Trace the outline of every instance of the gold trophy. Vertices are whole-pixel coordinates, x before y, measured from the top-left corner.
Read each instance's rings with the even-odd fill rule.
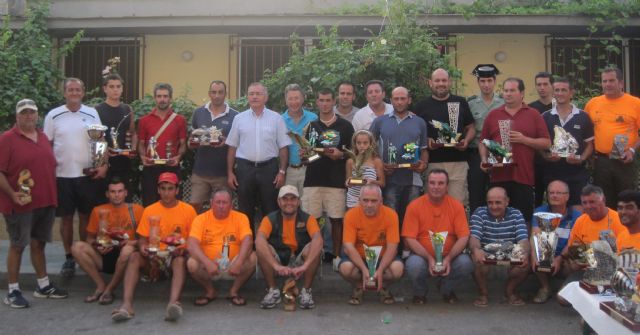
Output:
[[[108,146],[107,141],[104,139],[105,131],[109,128],[105,126],[100,124],[95,124],[88,126],[87,131],[89,139],[90,158],[91,166],[83,169],[83,174],[89,176],[93,176],[97,173],[96,169],[106,164],[107,154],[106,155]]]
[[[292,131],[289,131],[288,134],[292,139],[298,146],[300,151],[301,159],[302,164],[308,164],[320,159],[320,155],[316,152],[314,150],[315,143],[315,139],[313,140],[313,144],[302,136]],[[306,133],[310,125],[309,123],[303,130],[302,133]]]
[[[160,249],[160,216],[149,216],[148,219],[149,227],[149,231],[147,251],[149,252],[150,256],[156,255]]]
[[[372,156],[373,152],[373,148],[371,147],[367,150],[357,155],[352,151],[343,146],[343,151],[352,159],[354,163],[352,172],[351,177],[348,178],[347,183],[350,186],[360,186],[366,184],[366,181],[363,177],[363,167],[364,162],[368,160]]]
[[[536,270],[538,272],[545,272],[549,273],[553,271],[552,265],[558,240],[558,237],[555,231],[559,224],[562,217],[562,215],[557,213],[540,212],[533,214],[541,231],[541,232],[532,235],[531,241],[535,251],[535,255],[537,263]]]
[[[551,153],[558,156],[563,158],[574,157],[579,160],[581,156],[576,154],[578,150],[579,145],[576,139],[568,132],[563,128],[557,125],[554,128],[554,138],[553,145],[551,148]]]
[[[370,290],[377,290],[378,288],[377,282],[374,277],[376,270],[379,258],[382,250],[382,246],[374,246],[370,247],[366,245],[363,245],[365,255],[365,259],[368,270],[368,276],[365,283],[365,289]]]
[[[24,194],[19,197],[20,204],[24,206],[32,202],[31,191],[35,184],[34,180],[31,177],[31,173],[29,169],[24,169],[19,172],[19,174],[17,182],[18,190]]]

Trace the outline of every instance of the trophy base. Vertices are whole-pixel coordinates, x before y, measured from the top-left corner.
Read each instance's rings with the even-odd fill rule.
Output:
[[[437,264],[436,262],[436,266],[435,264],[433,272],[436,275],[442,275],[445,271],[445,270],[442,264]]]
[[[613,288],[609,285],[596,285],[590,284],[586,282],[582,279],[579,283],[580,288],[581,288],[590,294],[598,294],[605,291],[610,290]]]
[[[419,164],[417,163],[402,163],[398,164],[389,164],[389,168],[390,167],[394,169],[404,169],[415,168],[419,166]]]
[[[32,202],[32,196],[30,195],[25,195],[20,197],[20,201],[23,206],[28,204]]]
[[[366,184],[366,180],[358,178],[349,178],[347,184],[350,186],[361,186],[365,184]]]
[[[333,153],[334,149],[335,148],[313,148],[314,151],[320,153],[325,153],[329,154]]]
[[[322,157],[316,153],[314,153],[314,154],[310,156],[303,159],[303,164],[308,164],[313,162],[316,161]]]
[[[611,301],[605,302],[600,302],[600,310],[604,311],[607,314],[612,318],[618,322],[622,324],[627,328],[634,332],[640,332],[640,322],[634,321],[634,317],[631,313],[618,310],[615,306],[615,303]]]
[[[553,267],[549,266],[541,265],[539,265],[535,267],[535,271],[537,272],[546,273],[552,273],[554,269]]]
[[[487,259],[482,263],[488,265],[507,266],[515,266],[522,265],[524,261],[506,259],[504,260],[495,260]]]
[[[377,282],[371,278],[367,280],[365,284],[365,290],[370,291],[377,291],[378,287]]]
[[[499,163],[481,163],[481,166],[484,168],[502,168],[516,165],[515,162],[501,162]]]
[[[110,148],[109,150],[112,155],[117,156],[122,156],[131,157],[135,156],[135,151],[132,149],[116,149]]]
[[[217,141],[204,142],[194,141],[189,141],[189,145],[191,148],[206,147],[210,147],[219,145],[221,143],[219,140]]]
[[[582,157],[579,155],[572,155],[565,153],[561,153],[563,154],[555,153],[559,156],[557,157],[565,158],[565,159],[572,156],[576,159],[580,159]]]
[[[453,148],[462,147],[463,145],[463,143],[459,142],[453,142],[441,143],[437,142],[431,144],[431,147],[435,149],[442,148]]]
[[[169,160],[167,159],[156,159],[152,160],[152,162],[154,165],[166,165]]]

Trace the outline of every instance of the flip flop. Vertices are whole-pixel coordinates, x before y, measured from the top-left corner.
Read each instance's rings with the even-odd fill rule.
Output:
[[[507,297],[507,302],[512,306],[520,306],[525,305],[525,303],[523,299],[514,294],[511,295]]]
[[[111,317],[113,321],[118,322],[126,321],[132,319],[135,314],[134,312],[130,312],[126,309],[124,308],[120,308],[118,309],[114,309],[112,312]]]
[[[95,291],[93,294],[85,297],[84,300],[85,303],[92,303],[97,301],[101,298],[104,293],[100,291]]]
[[[363,290],[361,287],[357,287],[355,288],[354,288],[351,296],[349,301],[347,302],[351,305],[360,305],[362,302],[363,294]]]
[[[113,303],[114,299],[114,294],[110,292],[104,292],[100,297],[97,302],[101,305],[107,305]]]
[[[205,296],[207,295],[201,295],[203,296],[199,296],[195,299],[194,304],[196,306],[205,306],[209,304],[211,302],[215,300],[216,300],[217,296],[209,297]]]
[[[394,304],[395,302],[395,300],[390,291],[386,289],[382,289],[380,292],[380,300],[383,304],[388,305]]]
[[[488,307],[489,303],[488,302],[488,297],[485,295],[481,295],[476,299],[474,300],[473,305],[477,307],[484,308]]]
[[[244,298],[239,295],[233,295],[235,296],[230,296],[225,299],[229,300],[233,305],[238,306],[243,306],[247,303],[245,298]]]

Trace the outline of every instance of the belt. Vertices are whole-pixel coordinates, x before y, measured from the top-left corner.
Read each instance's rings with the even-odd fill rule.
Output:
[[[272,161],[276,160],[276,158],[272,158],[264,161],[258,162],[251,161],[246,159],[238,158],[237,157],[237,162],[256,167],[262,167],[272,163]]]
[[[294,168],[296,169],[301,168],[305,165],[302,164],[289,164],[289,167]]]

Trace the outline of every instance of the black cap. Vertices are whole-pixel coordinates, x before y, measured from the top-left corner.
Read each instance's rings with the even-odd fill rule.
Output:
[[[495,65],[491,64],[478,64],[473,70],[471,74],[479,78],[485,78],[494,77],[499,74],[500,74],[500,72]]]

